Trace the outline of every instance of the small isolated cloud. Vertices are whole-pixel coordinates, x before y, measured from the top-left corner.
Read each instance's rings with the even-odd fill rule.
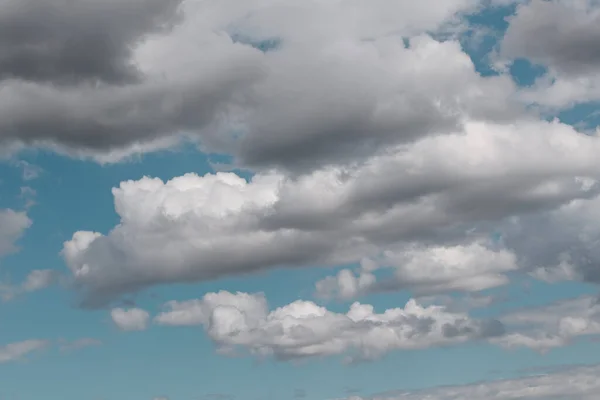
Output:
[[[43,289],[53,284],[57,277],[57,272],[49,269],[43,270],[35,270],[29,273],[26,278],[22,285],[22,289],[26,292],[31,292]]]
[[[0,364],[5,363],[23,360],[26,356],[30,354],[43,349],[48,346],[49,342],[44,340],[28,340],[26,341],[18,342],[5,345],[0,347]]]
[[[43,173],[43,169],[36,165],[30,163],[24,160],[20,160],[15,162],[15,166],[21,169],[22,173],[22,179],[25,181],[30,181],[36,179]]]
[[[17,296],[41,290],[53,285],[57,280],[59,275],[55,270],[47,269],[40,270],[34,270],[29,273],[21,284],[17,285],[12,285],[9,283],[0,283],[0,296],[5,301],[10,300]]]
[[[24,205],[25,209],[29,209],[30,208],[34,205],[36,204],[35,197],[36,199],[37,194],[36,190],[28,186],[23,186],[20,188],[20,192],[19,197],[23,200],[25,204]]]
[[[231,293],[223,292],[206,294],[202,299],[180,302],[172,301],[165,304],[166,310],[154,318],[154,323],[171,326],[202,325],[209,336],[222,351],[229,352],[239,348],[248,350],[252,355],[259,357],[271,356],[283,360],[336,355],[344,355],[348,361],[375,359],[395,350],[415,349],[463,343],[467,341],[487,339],[504,334],[504,328],[498,320],[475,320],[463,313],[448,313],[444,307],[435,306],[423,307],[414,300],[410,300],[403,308],[389,309],[380,314],[376,313],[372,305],[353,303],[347,313],[334,313],[312,302],[299,300],[270,311],[262,294]]]
[[[25,212],[20,212],[9,209],[0,209],[0,258],[17,250],[16,241],[21,238],[25,231],[32,225],[32,221],[30,220]]]
[[[150,318],[149,313],[144,310],[137,308],[124,309],[122,308],[116,308],[111,310],[110,314],[113,322],[120,330],[127,331],[139,331],[144,330],[147,328]]]

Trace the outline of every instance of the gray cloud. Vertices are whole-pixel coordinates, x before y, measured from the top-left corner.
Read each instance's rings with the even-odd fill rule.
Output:
[[[26,340],[26,341],[11,343],[0,347],[0,364],[5,363],[18,361],[23,359],[29,354],[43,349],[48,346],[49,342],[42,340]]]
[[[557,301],[547,305],[515,310],[507,313],[499,318],[502,322],[507,331],[506,335],[493,339],[494,342],[507,348],[528,347],[543,352],[547,351],[553,348],[567,345],[579,338],[600,334],[600,308],[597,296],[583,296],[581,297]]]
[[[17,250],[15,243],[31,225],[32,223],[25,212],[19,212],[9,209],[0,210],[0,257],[15,251]]]
[[[43,270],[33,270],[29,272],[24,281],[17,285],[14,285],[9,282],[0,282],[0,298],[5,301],[9,301],[18,296],[44,289],[52,285],[57,281],[59,275],[55,270],[45,269]]]
[[[531,87],[522,88],[517,95],[523,103],[534,104],[550,115],[582,103],[594,102],[600,99],[600,82],[598,73],[600,65],[600,4],[595,0],[573,1],[569,0],[536,0],[524,2],[517,7],[516,15],[509,19],[509,25],[501,45],[500,55],[506,59],[522,58],[547,67],[547,73],[537,79]]]
[[[87,0],[54,0],[50,2],[3,0],[4,36],[12,39],[0,56],[0,76],[3,88],[0,97],[0,141],[5,146],[40,146],[80,156],[91,156],[103,161],[115,161],[133,153],[173,146],[185,137],[201,144],[205,149],[233,154],[237,164],[262,168],[271,166],[304,171],[316,165],[353,161],[381,150],[387,146],[412,141],[426,135],[446,133],[456,128],[465,116],[508,121],[523,112],[510,98],[514,85],[505,77],[480,77],[457,42],[437,43],[424,35],[476,9],[479,0],[447,0],[442,6],[430,0],[417,4],[385,2],[365,10],[363,2],[345,2],[334,6],[293,4],[288,7],[259,1],[214,3],[146,0],[111,1]],[[267,54],[253,47],[274,39],[279,45]],[[408,49],[401,35],[412,37]],[[245,37],[250,44],[238,42],[237,37]],[[388,32],[399,30],[394,38]]]
[[[240,349],[244,350],[257,357],[274,357],[281,360],[289,360],[314,357],[344,355],[348,361],[373,360],[393,351],[452,345],[475,340],[487,340],[501,336],[505,333],[503,325],[500,321],[476,320],[463,313],[450,313],[444,307],[436,306],[423,307],[414,300],[409,300],[404,307],[388,309],[381,313],[375,312],[373,306],[367,304],[353,303],[347,313],[335,313],[312,302],[299,300],[269,312],[266,300],[262,294],[231,293],[222,291],[217,293],[208,293],[203,298],[180,302],[172,301],[165,304],[165,310],[154,318],[154,322],[161,325],[178,326],[202,325],[209,336],[216,344],[220,352],[233,353]]]
[[[534,0],[518,7],[516,15],[510,19],[510,23],[502,44],[502,54],[511,58],[525,58],[557,70],[562,73],[569,75],[579,75],[597,72],[600,67],[600,9],[594,0],[577,1],[561,0]]]
[[[498,399],[515,400],[519,399],[544,400],[595,400],[600,394],[600,384],[596,378],[600,370],[600,366],[572,367],[566,366],[557,372],[552,372],[539,375],[520,378],[494,381],[485,381],[467,385],[442,387],[415,392],[400,391],[383,393],[366,397],[351,396],[345,400],[460,400],[464,399],[475,400],[489,400]]]
[[[465,132],[429,137],[412,144],[390,149],[387,154],[373,157],[367,163],[346,167],[328,167],[295,178],[278,172],[258,174],[249,182],[232,173],[201,176],[190,174],[166,182],[150,178],[124,182],[114,192],[116,210],[122,221],[110,233],[78,232],[65,245],[62,254],[86,300],[97,305],[124,294],[157,284],[204,280],[274,268],[349,264],[396,249],[401,253],[412,248],[416,260],[399,260],[399,284],[417,284],[431,294],[451,289],[476,291],[506,283],[505,273],[520,267],[520,260],[532,250],[534,234],[504,251],[485,245],[497,231],[518,237],[510,218],[527,215],[551,216],[548,212],[578,199],[597,199],[599,162],[596,153],[600,143],[596,138],[582,135],[563,124],[530,121],[515,125],[472,122],[465,125]],[[423,266],[435,271],[430,277],[422,277]],[[540,265],[530,261],[524,265],[532,268]],[[575,230],[566,235],[576,241]]]
[[[0,80],[17,79],[33,82],[43,82],[73,84],[83,81],[114,83],[120,84],[133,82],[142,78],[132,59],[132,48],[146,35],[166,30],[175,21],[176,11],[182,0],[128,0],[124,1],[66,0],[51,0],[42,2],[34,0],[1,0],[0,5]]]

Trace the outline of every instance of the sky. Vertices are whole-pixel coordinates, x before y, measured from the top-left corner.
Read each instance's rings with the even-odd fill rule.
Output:
[[[83,0],[0,0],[0,400],[372,400],[598,399],[600,395],[600,156],[600,0]]]

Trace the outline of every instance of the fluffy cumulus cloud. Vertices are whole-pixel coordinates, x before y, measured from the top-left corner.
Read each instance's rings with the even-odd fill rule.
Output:
[[[10,209],[0,209],[0,257],[1,257],[17,250],[15,243],[31,225],[32,223],[25,212],[21,212]]]
[[[366,397],[353,396],[345,400],[461,400],[465,399],[474,400],[489,400],[498,399],[515,400],[519,399],[544,400],[552,399],[561,400],[594,400],[600,395],[600,383],[597,378],[597,374],[600,373],[600,366],[587,366],[566,368],[562,370],[548,372],[525,378],[485,382],[469,385],[437,388],[418,392],[401,392],[387,393]]]
[[[417,247],[404,248],[400,251],[386,250],[380,259],[381,265],[371,260],[364,260],[357,275],[348,269],[343,269],[334,277],[325,278],[316,284],[317,294],[325,298],[336,297],[342,299],[349,299],[373,292],[404,289],[409,289],[417,294],[433,294],[448,291],[476,292],[505,284],[509,281],[506,273],[517,269],[515,254],[504,249],[492,250],[480,243],[476,242],[468,245]],[[380,268],[389,268],[393,270],[393,277],[378,282],[373,272]]]
[[[120,330],[127,331],[140,331],[146,329],[150,320],[150,316],[148,312],[142,309],[138,308],[122,309],[124,308],[116,308],[111,310],[110,315],[113,322]]]
[[[77,284],[91,304],[108,300],[123,293],[162,283],[204,280],[282,266],[339,265],[371,259],[396,268],[395,286],[414,284],[432,292],[448,290],[474,291],[499,285],[506,281],[505,274],[518,266],[528,270],[550,266],[551,253],[579,238],[578,225],[588,223],[588,239],[591,246],[597,233],[582,212],[594,212],[590,205],[597,201],[600,141],[560,122],[523,119],[518,123],[497,123],[470,121],[453,133],[423,138],[414,143],[395,146],[365,162],[324,167],[305,174],[290,176],[277,170],[259,173],[247,181],[232,172],[202,175],[188,174],[166,182],[150,178],[124,182],[112,192],[121,222],[106,234],[87,231],[76,232],[64,245],[63,254]],[[559,224],[558,215],[571,219],[573,230],[543,231],[547,235],[560,235],[560,242],[544,248],[544,242],[524,233],[539,228],[541,224]],[[366,274],[361,285],[373,286],[373,277]],[[436,272],[437,281],[423,274],[423,268]],[[540,258],[545,250],[548,257]]]
[[[496,320],[475,320],[462,313],[451,313],[438,306],[423,307],[412,299],[402,308],[388,309],[378,314],[370,304],[353,303],[347,313],[336,313],[309,301],[297,301],[269,311],[265,298],[259,294],[219,292],[207,294],[201,299],[180,302],[174,301],[166,303],[165,310],[154,318],[156,324],[175,326],[202,325],[221,352],[230,353],[241,348],[258,357],[272,356],[283,360],[322,356],[344,355],[347,361],[378,358],[393,350],[415,349],[462,343],[466,341],[493,338],[504,334],[503,324]]]

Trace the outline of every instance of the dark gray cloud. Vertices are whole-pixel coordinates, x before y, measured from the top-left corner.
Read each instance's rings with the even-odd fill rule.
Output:
[[[510,24],[502,44],[502,54],[511,58],[525,58],[557,70],[567,75],[579,75],[597,71],[600,66],[600,4],[594,0],[577,1],[567,0],[535,0],[518,7],[516,15],[510,19]]]
[[[130,83],[142,78],[131,58],[132,49],[145,35],[166,30],[176,21],[177,9],[182,0],[45,0],[1,0],[0,6],[0,80],[20,79],[32,82],[71,83],[86,81],[113,83]]]
[[[505,120],[521,114],[520,108],[508,100],[514,88],[508,78],[479,76],[457,41],[441,43],[421,34],[439,28],[443,23],[472,8],[476,0],[448,0],[432,14],[426,7],[403,12],[390,2],[367,14],[363,4],[341,4],[333,15],[329,7],[264,7],[260,1],[220,4],[175,0],[52,0],[47,2],[2,0],[0,19],[0,145],[42,146],[65,152],[115,161],[132,153],[173,146],[183,135],[201,144],[206,150],[232,154],[237,164],[259,168],[274,166],[293,171],[306,171],[320,165],[353,162],[395,145],[410,142],[422,137],[459,130],[465,117]],[[391,38],[381,24],[379,15],[398,15],[392,26],[412,37],[408,48],[401,37]],[[264,53],[264,43],[278,43]]]
[[[197,133],[214,120],[219,105],[227,100],[233,91],[245,87],[241,82],[257,75],[257,70],[243,60],[236,59],[236,50],[244,47],[206,29],[203,49],[196,47],[195,59],[205,60],[216,72],[207,74],[201,61],[177,70],[151,69],[163,60],[187,60],[188,55],[171,43],[168,48],[175,54],[161,57],[151,43],[167,38],[184,19],[181,0],[54,0],[41,2],[36,0],[0,0],[0,145],[4,147],[41,146],[81,156],[95,156],[104,161],[114,161],[130,154],[173,145],[180,134],[192,132]],[[139,48],[145,44],[150,47],[144,51]],[[191,67],[198,69],[190,74]]]
[[[0,142],[18,142],[30,145],[58,145],[74,151],[78,150],[105,154],[137,144],[147,144],[164,137],[171,137],[193,129],[200,129],[211,121],[218,106],[231,93],[226,89],[235,86],[237,79],[233,77],[224,87],[215,88],[202,82],[170,83],[164,82],[115,87],[111,86],[95,87],[91,85],[81,85],[75,88],[60,88],[13,80],[5,84],[4,90],[0,92]]]

